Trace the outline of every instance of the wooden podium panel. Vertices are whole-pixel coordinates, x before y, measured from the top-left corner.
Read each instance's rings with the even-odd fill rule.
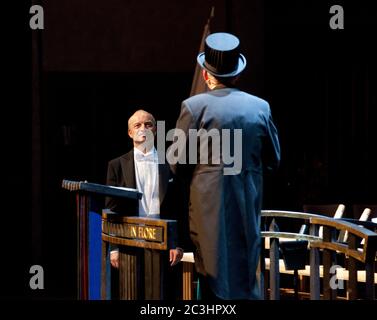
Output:
[[[89,214],[91,198],[101,196],[107,196],[137,200],[141,198],[142,194],[135,189],[115,187],[79,181],[62,180],[62,188],[76,193],[77,231],[77,297],[81,300],[89,300],[89,247],[88,243],[89,239]]]
[[[165,285],[166,272],[168,265],[168,258],[169,248],[176,248],[176,221],[139,217],[127,217],[106,211],[104,211],[102,217],[102,233],[103,247],[102,260],[102,299],[108,298],[109,272],[109,244],[114,244],[119,246],[119,289],[120,299],[129,300],[159,300],[164,299],[166,290]]]
[[[121,299],[163,299],[165,290],[165,279],[167,267],[169,260],[169,249],[176,247],[177,233],[177,225],[175,220],[167,220],[128,216],[125,216],[103,209],[102,220],[101,295],[103,300],[108,297],[108,276],[110,272],[109,261],[109,244],[118,245],[120,254],[119,286]],[[115,187],[85,182],[63,180],[62,187],[67,190],[76,192],[77,218],[77,285],[78,299],[89,300],[89,213],[91,197],[106,196],[125,198],[134,201],[142,198],[142,194],[135,189]],[[135,214],[130,211],[129,215]]]

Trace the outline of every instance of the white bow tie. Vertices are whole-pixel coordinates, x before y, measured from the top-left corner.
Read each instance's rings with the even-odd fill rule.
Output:
[[[135,153],[135,160],[138,161],[142,161],[157,162],[157,160],[154,154],[155,153],[151,153],[144,155],[146,154],[140,153]]]

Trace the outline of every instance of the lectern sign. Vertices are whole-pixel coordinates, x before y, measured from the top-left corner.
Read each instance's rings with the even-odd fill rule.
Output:
[[[171,248],[175,239],[168,236],[175,227],[176,222],[175,221],[138,217],[127,217],[112,213],[104,212],[102,216],[102,236],[105,241],[116,244],[153,249],[166,250]]]
[[[103,232],[109,235],[109,236],[113,236],[122,237],[126,239],[139,240],[151,241],[158,242],[163,242],[163,231],[164,233],[163,227],[149,225],[143,225],[131,224],[127,223],[120,225],[117,223],[107,222],[103,222]]]

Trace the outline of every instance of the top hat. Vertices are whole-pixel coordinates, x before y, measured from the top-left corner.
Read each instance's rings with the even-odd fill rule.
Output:
[[[246,66],[246,59],[239,51],[239,39],[234,35],[227,33],[213,33],[206,38],[205,43],[205,51],[198,55],[197,60],[200,66],[216,77],[233,77],[241,73]]]

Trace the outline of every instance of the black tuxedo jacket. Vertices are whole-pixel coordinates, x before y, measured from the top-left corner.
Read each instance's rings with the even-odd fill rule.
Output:
[[[177,179],[174,179],[170,169],[169,165],[166,161],[165,164],[159,164],[159,187],[160,209],[160,218],[177,220],[178,236],[178,244],[186,250],[190,245],[187,212],[185,196]],[[131,151],[108,162],[107,180],[106,184],[112,186],[132,188],[137,189],[136,184],[134,158],[133,148]],[[105,207],[115,212],[129,216],[138,216],[138,201],[120,198],[106,197]]]

